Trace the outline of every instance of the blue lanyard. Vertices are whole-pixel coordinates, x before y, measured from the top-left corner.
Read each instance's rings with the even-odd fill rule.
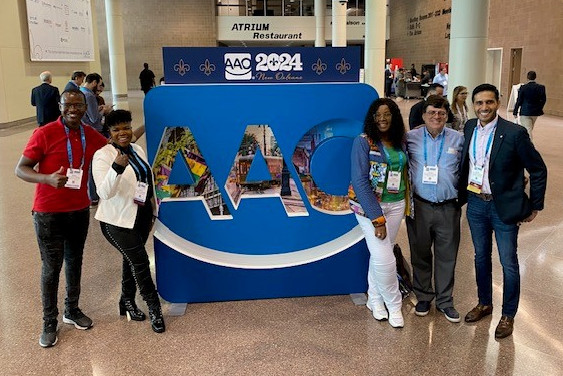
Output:
[[[485,167],[485,162],[491,146],[493,137],[496,128],[496,124],[491,131],[489,135],[483,160],[481,167]],[[473,146],[472,150],[473,152],[474,164],[477,165],[476,149],[477,139],[477,134],[479,125],[477,125],[474,130],[473,137]]]
[[[427,165],[428,154],[427,151],[427,132],[428,132],[425,128],[424,133],[424,152],[425,168]],[[443,133],[439,151],[436,160],[436,166],[438,166],[438,163],[442,154],[444,145],[445,137],[445,133]]]
[[[399,167],[397,171],[402,171],[404,164],[402,151],[399,150],[398,152],[399,158]],[[385,154],[386,158],[388,162],[389,167],[389,171],[392,171],[391,163],[391,159],[389,154],[385,146],[383,144],[383,150]]]
[[[140,157],[138,155],[131,146],[131,150],[137,161],[142,168],[145,173],[146,178],[144,182],[148,184],[149,173]],[[129,164],[135,171],[137,176],[141,177],[140,171],[137,166],[133,163],[129,163]]]
[[[73,164],[73,160],[72,149],[69,134],[69,130],[67,126],[63,124],[67,138],[67,153],[70,166],[70,168],[74,168]],[[79,126],[80,130],[82,147],[82,158],[80,166],[80,169],[82,169],[84,164],[85,157],[86,143],[84,129],[82,125]]]

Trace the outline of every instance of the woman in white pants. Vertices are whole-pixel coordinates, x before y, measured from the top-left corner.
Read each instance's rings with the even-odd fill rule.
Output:
[[[365,237],[370,254],[368,274],[368,300],[366,305],[372,312],[375,319],[380,320],[388,319],[391,326],[398,328],[404,327],[402,312],[402,299],[398,284],[396,265],[393,248],[401,222],[410,205],[408,190],[407,157],[405,150],[405,128],[399,108],[394,101],[386,98],[379,98],[371,104],[364,122],[364,132],[354,140],[351,158],[352,183],[349,192],[351,208],[354,212]]]

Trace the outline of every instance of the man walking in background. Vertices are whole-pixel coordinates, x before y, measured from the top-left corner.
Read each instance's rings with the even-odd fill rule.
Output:
[[[146,95],[149,90],[153,87],[155,86],[155,76],[153,72],[149,69],[149,67],[148,63],[144,63],[144,68],[141,72],[139,76],[141,87],[141,88],[145,94]]]
[[[40,74],[40,77],[42,84],[32,89],[31,98],[31,104],[36,107],[37,123],[41,126],[56,120],[60,114],[58,103],[60,97],[58,88],[51,85],[52,79],[52,75],[50,71],[45,71]]]
[[[527,74],[528,83],[521,86],[518,93],[518,98],[513,111],[514,118],[518,116],[518,111],[520,108],[520,123],[528,132],[531,140],[533,139],[532,134],[533,128],[538,116],[544,115],[543,108],[546,102],[546,97],[545,86],[535,82],[536,76],[536,71],[529,71]]]

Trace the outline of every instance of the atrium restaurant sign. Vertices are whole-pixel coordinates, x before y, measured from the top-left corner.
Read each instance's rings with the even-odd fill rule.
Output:
[[[314,43],[316,36],[316,21],[315,17],[306,16],[298,17],[267,16],[263,17],[227,16],[217,16],[218,30],[217,40],[225,43],[234,42],[261,42],[274,43],[278,42],[286,44],[291,43],[295,44]],[[365,16],[347,16],[347,23],[346,32],[348,42],[362,43],[365,38]],[[332,37],[332,19],[330,16],[325,18],[325,40],[330,41]]]
[[[262,83],[300,83],[323,82],[358,82],[360,66],[360,46],[339,48],[325,47],[233,47],[226,48],[190,47],[163,47],[165,82],[168,84],[234,83],[238,84],[247,83],[257,84]],[[256,27],[256,32],[265,33],[270,31]]]

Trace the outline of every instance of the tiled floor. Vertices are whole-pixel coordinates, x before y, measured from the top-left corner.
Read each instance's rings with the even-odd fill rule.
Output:
[[[533,222],[522,226],[519,239],[519,253],[522,276],[522,296],[513,336],[498,341],[494,339],[494,330],[500,316],[502,279],[498,258],[494,261],[494,312],[492,317],[473,325],[451,323],[433,309],[427,317],[414,316],[414,301],[407,299],[404,303],[405,329],[392,329],[388,323],[375,321],[365,306],[355,306],[349,296],[337,296],[198,304],[189,305],[185,316],[166,317],[167,331],[161,335],[153,333],[148,322],[128,322],[118,316],[117,301],[120,289],[121,260],[119,255],[102,236],[97,222],[92,218],[84,259],[81,307],[96,323],[91,330],[81,331],[60,323],[59,342],[54,348],[44,349],[37,344],[41,328],[41,308],[39,288],[40,261],[30,211],[34,186],[16,178],[12,171],[33,128],[27,126],[0,131],[0,344],[0,375],[7,375],[220,375],[505,375],[561,375],[563,366],[563,199],[563,150],[560,142],[563,138],[563,119],[543,115],[537,121],[534,139],[550,170],[546,207]],[[473,265],[473,250],[466,221],[463,217],[461,245],[456,273],[455,303],[462,316],[475,305],[476,299]],[[130,104],[137,125],[142,121],[142,93],[131,93]],[[401,228],[398,241],[409,258],[405,229]],[[400,102],[405,118],[414,100]]]

